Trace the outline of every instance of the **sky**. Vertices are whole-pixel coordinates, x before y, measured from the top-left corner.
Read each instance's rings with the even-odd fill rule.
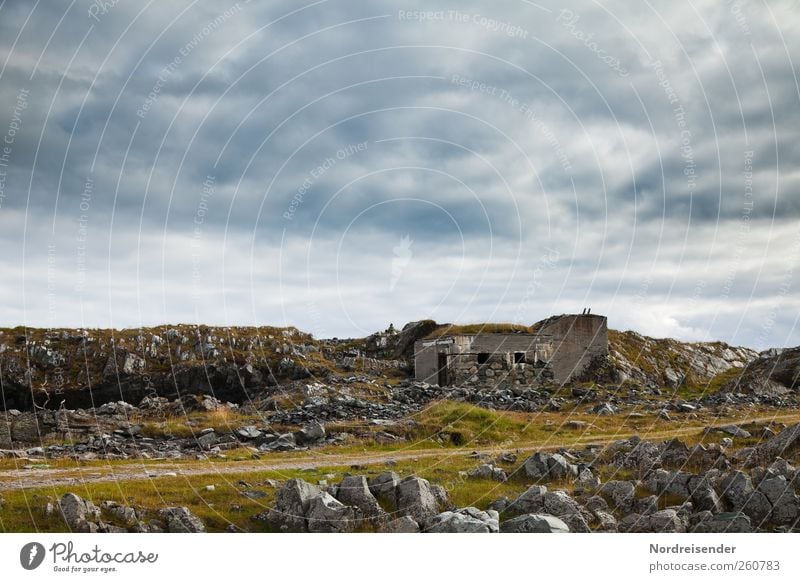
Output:
[[[0,326],[71,327],[135,327],[171,323],[296,326],[319,337],[356,337],[411,321],[532,323],[553,314],[591,311],[608,316],[610,328],[693,341],[721,341],[758,348],[800,345],[800,81],[800,12],[797,0],[467,2],[318,0],[314,2],[134,2],[123,0],[55,2],[4,0],[0,10]]]

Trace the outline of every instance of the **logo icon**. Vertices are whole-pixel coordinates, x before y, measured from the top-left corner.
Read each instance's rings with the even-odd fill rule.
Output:
[[[39,567],[42,563],[45,557],[45,549],[42,544],[35,542],[31,542],[24,545],[20,553],[20,562],[23,568],[27,570],[33,570]]]

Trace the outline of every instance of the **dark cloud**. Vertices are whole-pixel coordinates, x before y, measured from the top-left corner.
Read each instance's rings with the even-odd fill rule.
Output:
[[[720,339],[756,346],[800,344],[800,333],[786,313],[797,312],[796,278],[800,197],[798,105],[798,19],[790,3],[677,3],[468,3],[455,11],[444,3],[327,1],[318,4],[177,2],[146,7],[121,2],[103,11],[79,1],[64,15],[62,5],[5,2],[0,13],[0,138],[17,126],[0,202],[0,238],[4,271],[2,321],[35,325],[135,325],[188,319],[222,323],[292,323],[324,335],[355,335],[415,318],[527,321],[588,305],[611,316],[611,326],[692,339]],[[25,91],[26,109],[14,113],[21,89]],[[421,22],[410,13],[440,10]]]

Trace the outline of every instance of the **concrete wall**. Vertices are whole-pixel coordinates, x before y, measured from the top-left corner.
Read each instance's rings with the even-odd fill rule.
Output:
[[[433,383],[439,383],[439,353],[448,354],[448,379],[450,384],[461,384],[478,381],[492,383],[491,378],[502,378],[504,382],[519,383],[529,383],[542,375],[542,371],[546,368],[545,376],[557,382],[565,382],[582,372],[595,357],[607,355],[607,318],[597,315],[565,315],[554,317],[539,323],[534,334],[501,334],[489,333],[470,335],[447,336],[440,338],[418,340],[415,345],[415,376],[417,380]],[[515,364],[513,357],[514,352],[525,352],[527,364]],[[481,367],[477,362],[479,353],[490,353],[490,361]]]
[[[554,352],[551,362],[554,379],[558,382],[565,382],[572,377],[580,374],[589,364],[593,358],[608,355],[607,317],[598,315],[564,315],[545,320],[538,331],[554,338]]]

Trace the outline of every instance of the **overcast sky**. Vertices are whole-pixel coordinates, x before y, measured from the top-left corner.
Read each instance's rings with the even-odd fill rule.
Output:
[[[66,2],[4,0],[0,10],[0,325],[122,327],[184,322],[238,325],[295,325],[320,337],[360,336],[412,320],[529,322],[586,307],[609,317],[609,327],[690,340],[718,340],[760,348],[800,344],[800,81],[800,11],[793,1],[443,2],[324,0],[313,2]]]

